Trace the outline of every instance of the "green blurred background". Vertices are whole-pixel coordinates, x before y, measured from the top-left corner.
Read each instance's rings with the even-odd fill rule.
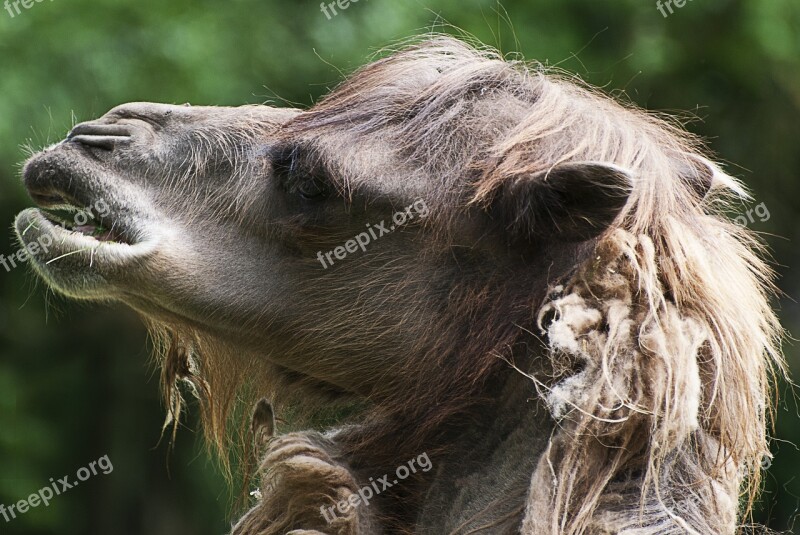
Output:
[[[578,73],[589,81],[651,110],[666,110],[694,120],[688,128],[704,136],[731,172],[751,185],[755,201],[741,206],[742,213],[764,202],[770,217],[755,216],[747,223],[770,242],[784,295],[779,304],[785,327],[797,334],[800,282],[792,267],[800,265],[796,242],[800,221],[800,0],[697,0],[664,18],[653,0],[507,0],[500,6],[492,0],[361,0],[328,21],[317,1],[261,0],[43,0],[13,17],[0,9],[0,219],[7,231],[0,233],[0,255],[17,251],[10,227],[14,214],[29,204],[18,177],[26,143],[37,149],[62,138],[74,122],[94,118],[117,104],[135,100],[218,105],[289,101],[307,107],[381,47],[409,36],[451,24],[502,50]],[[213,462],[204,453],[193,414],[179,433],[174,453],[159,439],[164,413],[144,331],[132,314],[121,308],[78,305],[51,294],[24,267],[7,272],[0,266],[0,503],[9,504],[107,454],[115,467],[113,473],[99,476],[7,524],[0,516],[0,534],[220,534],[226,532],[229,494]],[[800,503],[800,419],[792,390],[782,384],[772,463],[755,520],[776,530],[792,532]],[[786,344],[787,357],[797,377],[797,348]]]

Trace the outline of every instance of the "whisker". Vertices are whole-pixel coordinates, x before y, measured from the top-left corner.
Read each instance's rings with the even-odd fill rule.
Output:
[[[22,231],[21,235],[24,236],[31,228],[35,228],[38,230],[37,226],[36,228],[35,225],[35,221],[33,221]]]
[[[46,265],[50,264],[55,261],[72,255],[90,250],[94,249],[90,247],[89,247],[87,248],[86,248],[70,252],[62,255],[50,260],[50,261],[46,262]]]

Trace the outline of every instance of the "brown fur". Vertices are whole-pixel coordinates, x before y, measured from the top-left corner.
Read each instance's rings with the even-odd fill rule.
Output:
[[[309,251],[327,250],[352,236],[354,226],[319,225],[291,215],[270,219],[266,239],[286,245],[294,270],[308,279],[291,297],[307,307],[299,319],[281,317],[264,297],[264,310],[249,315],[250,339],[242,341],[191,317],[214,318],[215,309],[179,317],[144,311],[158,344],[170,422],[176,425],[183,404],[180,383],[200,399],[206,433],[223,454],[244,443],[243,465],[252,460],[249,411],[265,395],[278,412],[307,417],[325,408],[353,413],[337,427],[261,438],[260,499],[233,530],[237,535],[426,533],[626,534],[733,533],[757,495],[761,459],[769,455],[767,433],[772,374],[784,371],[778,345],[781,330],[769,303],[772,274],[760,257],[764,250],[753,236],[721,215],[728,202],[743,194],[741,186],[706,157],[698,141],[671,122],[622,105],[575,81],[444,36],[414,44],[362,68],[312,109],[265,122],[256,117],[193,127],[191,149],[184,162],[174,163],[164,190],[172,195],[196,178],[223,169],[235,201],[215,206],[216,195],[191,187],[193,219],[210,209],[213,221],[233,220],[255,229],[259,183],[253,177],[283,172],[326,177],[348,210],[367,213],[358,226],[417,198],[425,198],[432,215],[395,235],[391,247],[377,246],[340,269],[320,270]],[[368,480],[425,451],[430,454],[437,471],[415,477],[333,524],[324,522],[318,509],[353,495]],[[247,146],[266,144],[271,167],[249,159]]]
[[[523,532],[574,533],[634,529],[636,533],[730,532],[737,519],[739,484],[745,479],[747,504],[755,497],[761,459],[769,454],[765,438],[769,362],[782,366],[774,344],[780,328],[766,301],[770,272],[751,251],[761,249],[750,235],[709,210],[730,191],[739,192],[733,181],[695,151],[695,140],[667,123],[627,108],[568,82],[473,53],[455,43],[443,41],[413,49],[370,66],[289,127],[309,134],[348,122],[358,135],[385,135],[380,129],[392,129],[410,158],[421,157],[445,182],[464,165],[472,139],[463,120],[471,111],[470,86],[517,97],[495,113],[503,114],[530,98],[531,110],[490,152],[490,161],[503,162],[482,172],[475,203],[509,178],[550,168],[561,162],[588,160],[609,162],[631,170],[638,179],[631,204],[619,228],[598,244],[599,257],[590,259],[565,290],[591,299],[598,316],[575,335],[593,345],[574,357],[589,360],[578,384],[571,384],[560,400],[559,428],[534,474]],[[404,396],[389,406],[415,425],[422,437],[407,437],[414,451],[446,413],[424,414],[425,398],[452,396],[453,412],[481,378],[489,376],[499,351],[479,346],[461,358],[466,369],[446,379],[413,386],[421,395],[410,408]],[[414,99],[412,120],[396,125],[378,107],[404,89],[386,84],[394,78],[460,59],[461,64]],[[699,202],[690,186],[705,173],[718,174],[711,196]],[[468,295],[464,305],[487,309],[500,308],[481,303],[486,297]],[[408,432],[391,427],[378,435],[381,441],[399,438]],[[560,370],[565,348],[551,345],[553,364]],[[433,150],[450,158],[423,158],[420,150]],[[478,329],[482,335],[502,327],[487,325]],[[441,360],[452,342],[436,349]],[[547,378],[562,385],[576,378]],[[513,346],[513,337],[501,341],[497,346]],[[606,323],[615,333],[597,333]],[[376,99],[371,107],[364,107],[368,95]],[[557,301],[546,304],[545,309],[560,306]],[[570,323],[569,311],[560,321]],[[414,137],[404,146],[404,136]]]

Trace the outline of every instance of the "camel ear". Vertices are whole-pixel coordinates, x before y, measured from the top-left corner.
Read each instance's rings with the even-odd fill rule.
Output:
[[[715,167],[711,162],[703,158],[692,155],[688,159],[688,168],[684,170],[681,174],[684,180],[688,183],[699,199],[703,199],[707,197],[715,183],[714,179],[716,174]]]
[[[490,209],[494,217],[504,223],[508,232],[516,239],[556,238],[565,241],[584,241],[596,237],[610,227],[625,206],[632,190],[633,177],[624,169],[607,164],[594,162],[571,162],[558,165],[540,173],[515,177],[505,182],[495,196]]]
[[[720,188],[732,192],[744,200],[751,200],[752,198],[737,180],[721,170],[719,166],[706,158],[695,154],[684,154],[680,161],[685,162],[685,169],[682,169],[681,176],[692,188],[699,199],[705,199],[713,190]]]

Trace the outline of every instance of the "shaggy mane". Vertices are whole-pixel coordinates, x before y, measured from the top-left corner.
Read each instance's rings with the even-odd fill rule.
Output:
[[[546,403],[557,426],[532,476],[523,533],[691,533],[706,535],[740,523],[739,498],[751,506],[759,488],[761,460],[770,456],[766,433],[769,424],[771,385],[775,372],[785,372],[778,344],[782,331],[770,306],[773,274],[762,259],[764,248],[752,233],[731,223],[723,212],[744,194],[741,186],[709,158],[698,141],[674,123],[620,104],[566,77],[548,74],[542,66],[507,61],[495,51],[474,48],[449,37],[431,37],[362,68],[317,105],[286,123],[282,135],[315,141],[334,131],[349,143],[380,138],[441,183],[430,191],[432,229],[447,240],[447,223],[460,213],[488,206],[504,183],[569,162],[601,162],[626,170],[634,180],[630,201],[615,225],[592,244],[580,262],[547,281],[547,297],[534,289],[514,295],[513,316],[486,320],[481,339],[469,337],[456,356],[437,346],[420,357],[425,377],[407,370],[396,380],[396,393],[368,408],[364,421],[383,423],[352,446],[362,452],[387,440],[403,442],[406,451],[418,452],[447,416],[465,413],[482,394],[486,379],[515,364]],[[162,354],[163,383],[171,422],[177,422],[182,400],[176,385],[186,381],[200,400],[206,433],[223,453],[239,442],[249,443],[247,433],[231,433],[230,415],[240,422],[233,429],[247,429],[248,408],[265,395],[284,408],[314,405],[293,403],[298,392],[314,391],[314,401],[352,398],[270,364],[261,355],[233,355],[187,326],[152,326]],[[512,358],[507,349],[539,331],[550,363],[547,370]],[[344,193],[361,187],[359,162],[328,162]],[[492,307],[492,297],[466,287],[454,307],[455,313],[476,314],[475,300]],[[408,421],[415,422],[414,433],[401,428]],[[443,333],[443,347],[457,338]],[[486,144],[489,127],[495,141]],[[462,186],[466,176],[473,187]]]

